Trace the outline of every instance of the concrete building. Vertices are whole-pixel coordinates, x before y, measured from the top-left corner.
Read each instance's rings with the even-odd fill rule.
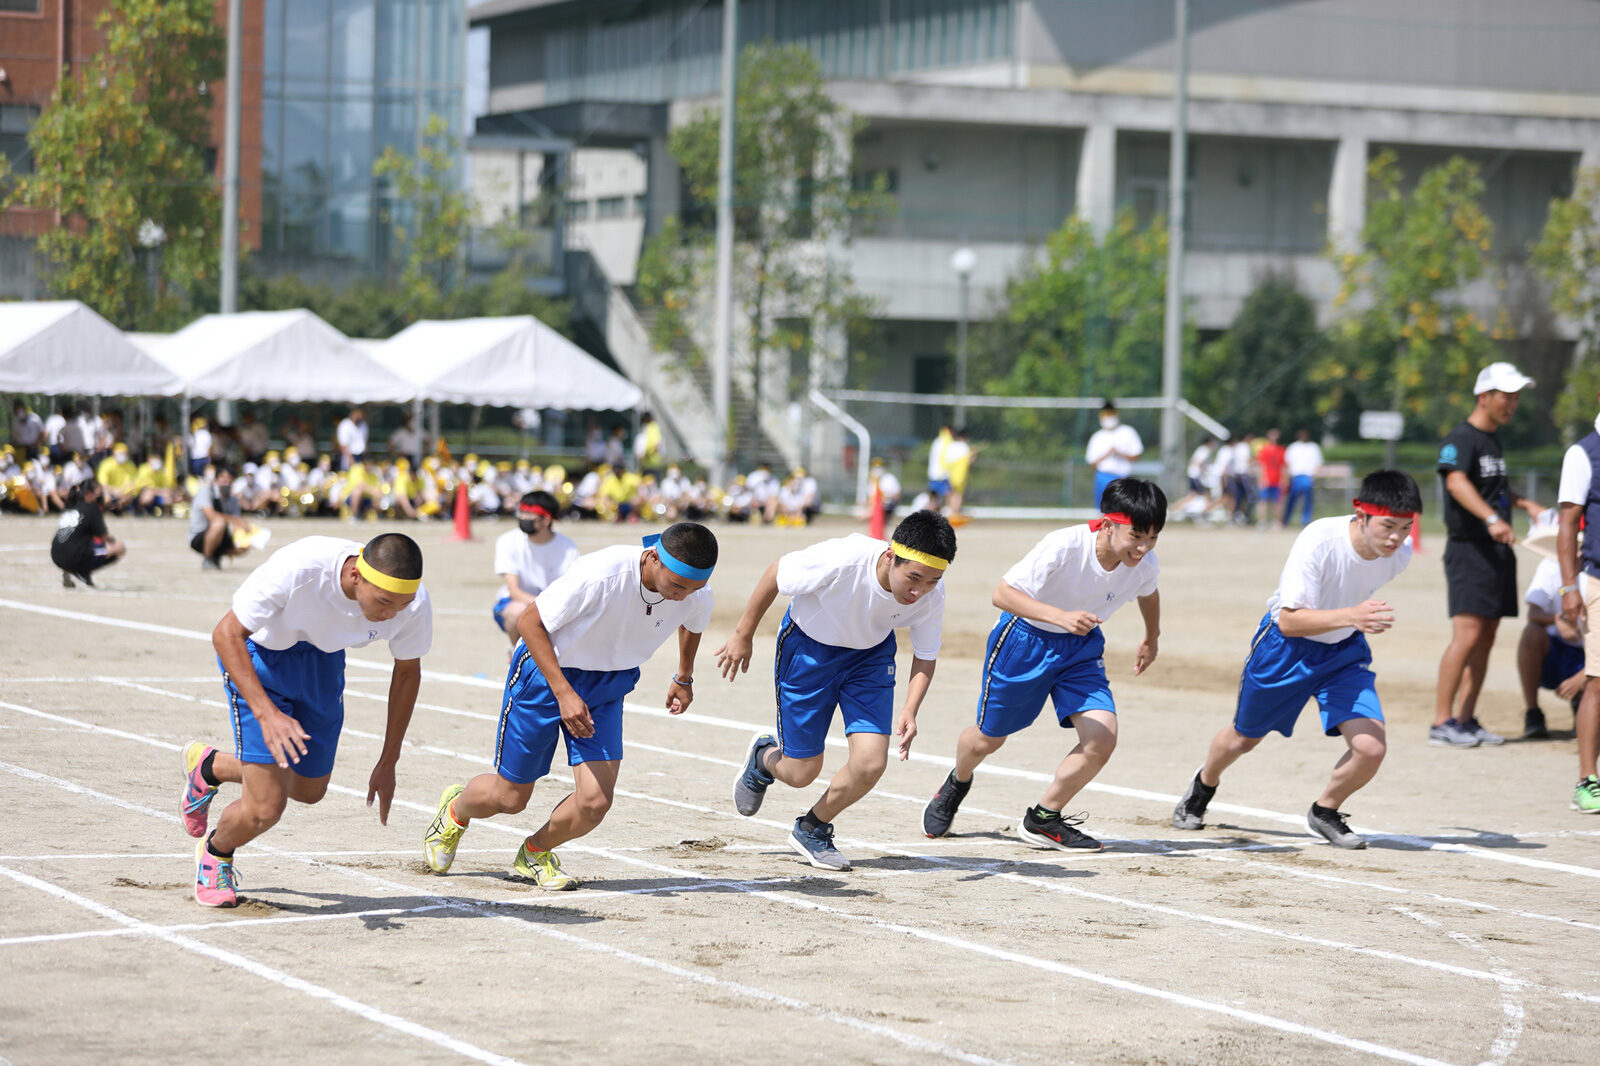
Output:
[[[1600,72],[1587,59],[1600,40],[1600,8],[1586,0],[1410,0],[1213,0],[1192,5],[1188,295],[1201,330],[1223,330],[1263,273],[1289,271],[1329,317],[1336,276],[1322,249],[1354,241],[1365,219],[1365,167],[1376,151],[1393,148],[1410,176],[1456,153],[1481,162],[1498,258],[1517,261],[1543,225],[1548,201],[1569,191],[1579,163],[1600,163]],[[814,0],[744,0],[739,10],[741,42],[802,43],[819,58],[837,101],[866,121],[853,146],[856,172],[885,178],[898,207],[888,224],[856,238],[849,250],[857,284],[879,300],[900,353],[863,385],[909,390],[938,378],[959,299],[950,254],[963,245],[976,251],[974,307],[982,307],[1039,240],[1073,212],[1104,228],[1121,207],[1149,216],[1166,205],[1174,59],[1172,0]],[[470,15],[490,32],[490,122],[554,126],[579,145],[628,136],[648,180],[643,231],[653,227],[678,193],[659,158],[669,126],[716,100],[722,7],[679,0],[485,0]],[[613,248],[603,259],[610,281],[624,283],[632,274]],[[1487,310],[1499,297],[1487,282],[1465,294]],[[650,119],[619,130],[613,112],[619,107]],[[630,368],[650,357],[614,346],[616,358]]]

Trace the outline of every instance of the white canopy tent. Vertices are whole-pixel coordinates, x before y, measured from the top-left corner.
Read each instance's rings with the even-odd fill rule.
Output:
[[[630,410],[640,405],[642,390],[547,325],[532,316],[507,317],[417,322],[375,349],[384,363],[411,382],[421,398],[438,402],[490,406],[576,410]]]
[[[190,397],[252,401],[307,402],[407,402],[417,394],[415,386],[309,310],[288,310],[206,315],[179,332],[163,338],[141,337],[141,342],[183,382],[176,390]]]
[[[90,308],[76,300],[22,303],[0,303],[0,392],[129,396],[172,395],[182,391],[182,382],[164,363],[148,354]]]

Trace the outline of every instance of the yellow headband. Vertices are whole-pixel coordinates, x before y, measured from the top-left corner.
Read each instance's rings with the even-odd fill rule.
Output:
[[[379,588],[393,593],[406,595],[415,593],[420,585],[420,579],[400,579],[381,572],[366,561],[362,553],[358,553],[357,558],[358,573],[370,583]]]
[[[947,560],[909,547],[897,541],[891,541],[890,546],[892,552],[900,558],[917,562],[939,571],[945,571],[949,564]]]

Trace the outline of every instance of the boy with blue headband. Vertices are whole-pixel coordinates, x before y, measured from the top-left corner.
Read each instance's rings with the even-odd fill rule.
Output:
[[[516,622],[520,640],[513,652],[497,732],[494,771],[446,788],[424,837],[424,857],[433,872],[447,873],[470,819],[522,812],[538,779],[548,775],[558,737],[564,741],[575,790],[556,804],[544,825],[522,843],[512,864],[513,873],[548,891],[577,888],[577,881],[563,871],[554,849],[597,828],[612,804],[622,755],[623,702],[638,682],[640,666],[675,632],[678,637],[678,668],[666,694],[665,707],[679,715],[692,704],[695,656],[714,603],[707,583],[718,558],[717,540],[705,526],[681,521],[644,540],[644,550],[622,545],[581,556],[526,607]]]
[[[763,733],[753,739],[733,789],[736,809],[748,818],[758,811],[766,790],[775,780],[799,789],[809,786],[822,770],[824,746],[836,707],[843,713],[849,755],[821,798],[796,821],[788,842],[812,867],[848,871],[851,863],[833,846],[833,818],[870,792],[886,768],[891,730],[900,738],[899,757],[909,759],[918,711],[932,679],[941,642],[945,593],[941,578],[956,552],[956,536],[948,521],[936,512],[922,509],[905,517],[887,543],[857,533],[787,554],[769,566],[758,583],[735,630],[716,656],[720,670],[730,680],[749,668],[754,631],[778,594],[792,597],[779,631],[776,653],[777,736]],[[898,724],[893,719],[896,642],[894,629],[909,627],[913,650],[912,672]]]
[[[369,781],[368,805],[377,799],[380,822],[385,824],[394,793],[396,765],[419,689],[422,657],[431,647],[431,604],[421,582],[422,554],[415,542],[402,534],[382,534],[365,545],[333,537],[308,537],[280,549],[247,577],[212,635],[229,705],[235,743],[232,756],[196,741],[186,746],[181,811],[187,833],[198,838],[195,897],[204,906],[233,907],[237,902],[233,852],[274,826],[290,799],[310,805],[321,801],[328,787],[342,725],[345,650],[385,640],[394,659],[383,748]],[[207,837],[208,809],[222,781],[241,784],[242,796],[222,811],[215,830]]]

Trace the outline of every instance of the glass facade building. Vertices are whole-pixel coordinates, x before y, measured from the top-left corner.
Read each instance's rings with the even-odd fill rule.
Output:
[[[406,221],[406,205],[394,202],[372,169],[387,147],[415,157],[431,116],[444,119],[451,142],[459,146],[464,131],[465,0],[264,0],[262,95],[262,221],[259,249],[268,264],[297,269],[320,267],[356,274],[382,273],[395,254],[392,225]]]

